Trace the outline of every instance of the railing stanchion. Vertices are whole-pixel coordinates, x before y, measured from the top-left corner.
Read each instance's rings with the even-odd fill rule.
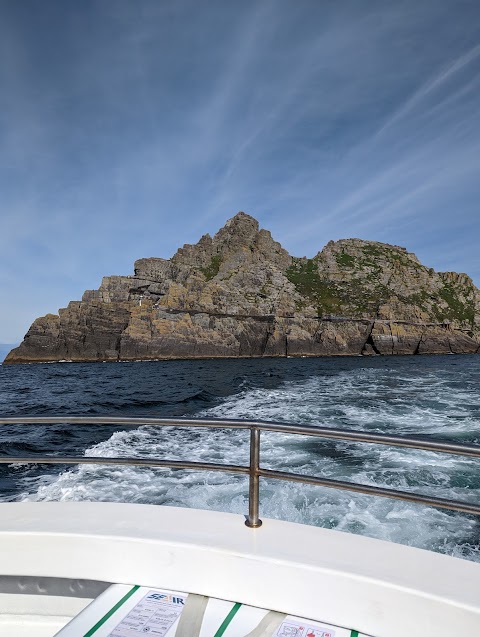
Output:
[[[249,513],[245,523],[249,528],[257,528],[261,526],[262,522],[259,518],[259,488],[260,442],[260,430],[256,427],[252,427],[250,435],[250,449],[249,494]]]

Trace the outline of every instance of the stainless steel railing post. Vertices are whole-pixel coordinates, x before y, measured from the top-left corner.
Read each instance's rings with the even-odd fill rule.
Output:
[[[259,473],[260,457],[260,430],[256,427],[252,427],[250,435],[250,455],[249,478],[249,513],[245,523],[248,528],[257,528],[261,526],[262,522],[259,518],[259,481],[260,477]]]

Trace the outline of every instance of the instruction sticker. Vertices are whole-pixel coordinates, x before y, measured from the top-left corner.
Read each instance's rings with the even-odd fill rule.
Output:
[[[178,595],[163,591],[155,590],[150,590],[128,613],[111,633],[107,637],[164,637],[169,630],[181,615],[187,596]]]
[[[322,628],[309,625],[308,620],[306,623],[302,623],[292,620],[286,620],[280,626],[274,636],[275,637],[335,637],[335,631],[329,628]]]

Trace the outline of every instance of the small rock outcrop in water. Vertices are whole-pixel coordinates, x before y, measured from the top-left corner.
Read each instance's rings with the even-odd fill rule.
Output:
[[[480,348],[480,292],[466,274],[439,273],[422,265],[415,256],[401,247],[355,239],[330,242],[312,259],[291,257],[252,216],[239,212],[212,238],[207,234],[195,245],[184,245],[171,259],[145,258],[135,262],[134,276],[110,276],[104,278],[99,289],[85,292],[82,301],[73,301],[57,315],[49,314],[34,321],[21,345],[9,353],[5,363],[19,363],[68,360],[73,361],[104,361],[220,357],[304,356],[379,354],[476,353]]]

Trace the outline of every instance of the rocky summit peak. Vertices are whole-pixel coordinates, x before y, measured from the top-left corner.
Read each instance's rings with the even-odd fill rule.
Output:
[[[439,273],[421,264],[413,254],[398,246],[358,239],[345,239],[329,243],[313,258],[293,257],[250,215],[239,211],[212,237],[206,233],[195,245],[185,244],[171,259],[151,258],[139,259],[135,264],[133,276],[105,276],[99,290],[86,290],[81,301],[73,301],[57,315],[50,314],[35,320],[22,344],[8,355],[5,363],[67,360],[84,361],[219,357],[352,355],[369,354],[474,353],[480,351],[480,293],[467,275],[453,273]]]
[[[240,224],[250,224],[258,230],[259,226],[259,222],[252,216],[240,210],[239,212],[229,219],[228,219],[224,225],[224,227],[228,227],[233,226]]]
[[[264,262],[283,270],[290,264],[291,258],[281,245],[273,240],[269,231],[259,228],[259,222],[253,217],[243,212],[239,212],[227,221],[221,229],[211,238],[208,234],[203,236],[195,245],[186,244],[178,250],[171,261],[178,267],[198,268],[202,271],[216,272],[220,277],[227,272],[240,271],[244,268],[246,263],[255,263]]]
[[[259,222],[253,217],[241,211],[231,218],[230,218],[218,232],[214,235],[214,241],[223,241],[228,237],[235,238],[243,243],[248,240],[251,240],[259,231]]]

